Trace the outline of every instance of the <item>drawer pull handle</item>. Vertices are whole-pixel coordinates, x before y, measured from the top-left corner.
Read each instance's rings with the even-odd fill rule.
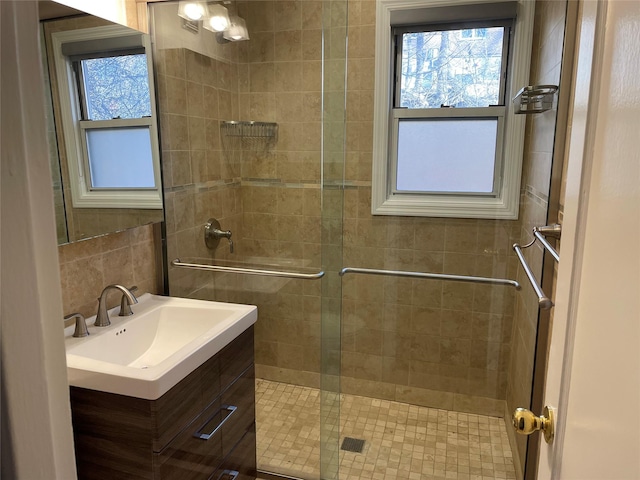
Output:
[[[238,477],[239,473],[238,471],[228,470],[224,470],[217,478],[216,480],[234,480]]]
[[[224,406],[219,410],[215,412],[213,416],[209,418],[206,423],[202,425],[198,431],[194,433],[194,437],[199,438],[205,440],[209,440],[222,426],[238,408],[235,406],[230,405],[228,406]],[[225,410],[228,412],[225,416],[215,428],[209,433],[203,433],[201,429],[205,428],[218,413]]]

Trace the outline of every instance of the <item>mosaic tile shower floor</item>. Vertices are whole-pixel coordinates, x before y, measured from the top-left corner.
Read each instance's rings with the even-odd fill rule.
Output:
[[[363,439],[366,441],[363,453],[340,452],[340,480],[441,480],[448,479],[471,480],[516,479],[512,456],[503,418],[461,413],[351,395],[341,395],[340,435]],[[257,452],[259,469],[309,479],[319,479],[320,390],[258,379],[256,385]]]

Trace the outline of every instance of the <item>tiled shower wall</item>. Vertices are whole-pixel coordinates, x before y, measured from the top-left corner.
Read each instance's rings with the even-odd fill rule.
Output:
[[[170,258],[181,256],[211,260],[212,253],[202,247],[202,226],[209,216],[217,216],[234,234],[236,253],[230,257],[223,240],[215,255],[217,260],[234,260],[252,264],[314,269],[319,267],[322,235],[320,180],[320,118],[322,1],[251,1],[238,3],[239,13],[246,19],[252,40],[240,43],[236,52],[196,53],[191,48],[167,49],[158,58],[160,98],[163,145],[166,181]],[[361,276],[343,279],[342,387],[345,391],[443,408],[503,415],[512,354],[516,294],[508,287]],[[349,6],[349,43],[347,111],[346,188],[344,195],[344,265],[516,278],[518,267],[510,247],[529,228],[530,196],[523,195],[521,222],[372,216],[370,210],[372,137],[375,1],[350,1]],[[312,386],[319,385],[320,357],[320,282],[266,279],[173,270],[172,291],[207,298],[255,303],[259,306],[260,320],[256,326],[256,358],[260,377]],[[276,143],[249,139],[226,143],[216,127],[221,120],[277,121],[279,130]],[[325,193],[323,212],[341,215],[341,192]],[[217,96],[217,107],[201,109],[190,101],[192,91],[206,104]],[[528,169],[527,178],[537,178],[536,192],[546,192],[538,167]],[[220,84],[219,67],[230,73],[237,83]],[[198,135],[204,122],[204,138]]]
[[[491,414],[502,414],[511,349],[511,335],[515,295],[510,287],[480,285],[389,277],[354,276],[345,278],[343,294],[343,326],[342,385],[344,391],[442,408]],[[344,265],[351,266],[510,278],[515,278],[516,267],[510,247],[520,230],[519,221],[508,221],[371,216],[371,181],[374,77],[375,1],[349,1],[349,62],[348,66],[346,179],[349,185],[345,195]]]
[[[251,41],[221,45],[205,30],[196,35],[181,30],[176,5],[158,4],[151,6],[154,17],[166,202],[169,258],[195,259],[202,262],[239,262],[244,265],[279,266],[286,269],[319,271],[322,235],[329,236],[341,217],[341,189],[324,192],[324,214],[338,221],[321,223],[321,171],[322,1],[253,1],[237,3],[238,12],[247,20]],[[320,282],[226,275],[171,269],[170,282],[172,294],[257,304],[261,315],[256,328],[256,352],[259,374],[298,383],[318,385],[320,368]],[[220,120],[250,120],[278,123],[277,140],[229,137],[220,128]],[[232,230],[236,253],[229,254],[225,239],[214,253],[202,245],[203,224],[211,216],[219,218],[223,228]],[[220,68],[232,81],[221,85]],[[203,119],[206,143],[199,141]],[[330,152],[333,146],[325,144],[325,151]],[[344,12],[335,12],[342,19]]]
[[[220,121],[237,118],[238,111],[238,45],[233,43],[219,44],[211,32],[203,30],[197,34],[183,29],[177,13],[177,3],[151,5],[155,36],[154,61],[157,79],[167,234],[168,261],[178,258],[186,261],[209,262],[215,256],[218,261],[229,256],[229,248],[224,239],[214,254],[204,245],[203,226],[210,217],[217,218],[224,229],[230,229],[236,238],[242,236],[242,209],[239,152],[232,149],[223,151],[223,140],[220,133]],[[169,268],[169,283],[171,295],[210,298],[215,278],[209,273]],[[237,241],[236,251],[241,252],[242,244]]]
[[[506,287],[492,287],[375,277],[345,277],[343,287],[342,390],[442,407],[503,414],[515,294]],[[242,192],[244,225],[243,252],[249,257],[292,267],[317,267],[320,263],[320,74],[321,2],[242,2],[239,7],[246,19],[253,40],[243,44],[239,57],[239,109],[241,118],[279,123],[279,139],[271,149],[245,148],[242,164]],[[370,214],[375,2],[349,2],[349,47],[347,113],[347,141],[344,237],[344,265],[366,267],[415,270],[514,278],[517,269],[508,249],[520,232],[519,222],[379,217]],[[317,386],[319,381],[319,284],[289,280],[276,287],[273,281],[244,280],[245,295],[234,296],[259,305],[256,346],[258,372],[265,378]],[[335,205],[340,207],[340,199],[325,192],[325,215]]]
[[[252,40],[248,42],[218,44],[212,34],[202,30],[198,36],[181,30],[176,5],[154,5],[156,50],[166,201],[169,257],[200,262],[231,262],[254,266],[280,265],[292,269],[320,267],[320,101],[321,71],[320,52],[321,2],[248,2],[238,4],[241,15],[247,20]],[[285,367],[295,374],[289,381],[308,383],[315,381],[320,368],[320,283],[314,282],[206,273],[172,268],[170,272],[171,294],[207,299],[257,304],[261,318],[256,327],[256,356],[264,375],[272,379],[271,371]],[[220,125],[221,120],[252,120],[278,123],[278,139],[242,138],[228,136]],[[232,255],[224,238],[215,252],[208,250],[203,243],[203,226],[209,217],[217,217],[223,229],[232,230],[235,251]],[[303,36],[302,23],[311,30]]]
[[[526,244],[532,239],[532,227],[547,224],[548,199],[555,133],[556,109],[528,117],[523,170],[523,191],[521,211],[521,227],[519,243]],[[518,407],[530,408],[538,316],[537,298],[529,285],[523,270],[519,268],[517,280],[523,285],[523,289],[516,297],[516,307],[513,330],[513,353],[509,369],[507,396],[507,411],[511,412]],[[532,59],[530,78],[531,85],[542,84],[559,85],[560,79],[567,1],[537,0],[536,7]],[[541,279],[543,252],[537,243],[523,252],[537,279]],[[519,459],[520,469],[524,466],[527,438],[523,436],[515,436],[517,448],[513,455]]]
[[[240,68],[244,82],[240,84],[240,110],[242,119],[278,122],[278,142],[269,148],[259,144],[246,147],[242,165],[245,239],[248,257],[259,263],[275,263],[286,269],[318,271],[321,265],[321,192],[320,188],[321,162],[321,74],[322,2],[312,1],[240,2],[238,8],[246,20],[253,39],[243,44]],[[256,326],[256,352],[257,374],[262,377],[296,383],[319,385],[320,359],[320,318],[321,282],[315,281],[266,279],[262,282],[244,277],[242,287],[246,297],[258,299],[260,321]]]

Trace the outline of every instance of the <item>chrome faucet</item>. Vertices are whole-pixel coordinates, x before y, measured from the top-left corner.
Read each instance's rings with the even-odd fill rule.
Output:
[[[109,326],[111,324],[107,310],[106,302],[107,294],[110,289],[116,289],[121,291],[126,301],[127,305],[138,303],[136,297],[124,286],[116,284],[112,284],[104,288],[99,298],[98,310],[94,326],[103,327]]]

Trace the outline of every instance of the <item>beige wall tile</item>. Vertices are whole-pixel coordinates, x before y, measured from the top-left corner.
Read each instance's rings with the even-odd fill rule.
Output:
[[[453,403],[453,409],[459,412],[463,412],[493,416],[504,416],[505,404],[504,400],[498,400],[491,398],[459,394],[454,394]]]
[[[396,385],[396,401],[404,402],[417,405],[450,410],[453,409],[453,394],[451,393],[413,387],[411,387]]]
[[[372,381],[349,377],[343,376],[340,384],[341,392],[354,394],[362,396],[366,396],[388,400],[393,400],[395,397],[395,392],[396,386],[392,383],[386,382]]]
[[[139,285],[138,295],[148,292],[159,293],[157,284],[156,271],[161,267],[155,264],[155,248],[151,224],[115,234],[108,235],[70,244],[59,246],[60,273],[63,296],[63,308],[65,315],[78,312],[87,317],[95,315],[97,310],[97,298],[104,287],[111,283],[119,283],[129,287],[135,283]],[[121,297],[115,294],[110,296],[109,307],[117,305]]]
[[[320,388],[320,374],[311,372],[305,372],[298,370],[294,370],[258,364],[256,366],[256,377],[274,381],[276,381],[315,388]]]
[[[274,31],[299,30],[302,28],[302,4],[305,3],[301,0],[280,0],[275,3],[275,15],[276,21],[274,24]]]
[[[177,115],[171,114],[167,116],[169,125],[169,144],[171,150],[189,150],[188,118],[186,115]]]
[[[365,354],[353,352],[342,352],[342,359],[341,374],[344,376],[357,378],[365,380],[381,381],[382,375],[382,356]]]
[[[250,64],[249,74],[250,76],[250,92],[275,92],[275,65],[272,63],[257,63],[255,64]]]
[[[276,38],[273,32],[251,32],[251,40],[247,42],[248,52],[248,59],[253,63],[273,62],[276,57]]]

